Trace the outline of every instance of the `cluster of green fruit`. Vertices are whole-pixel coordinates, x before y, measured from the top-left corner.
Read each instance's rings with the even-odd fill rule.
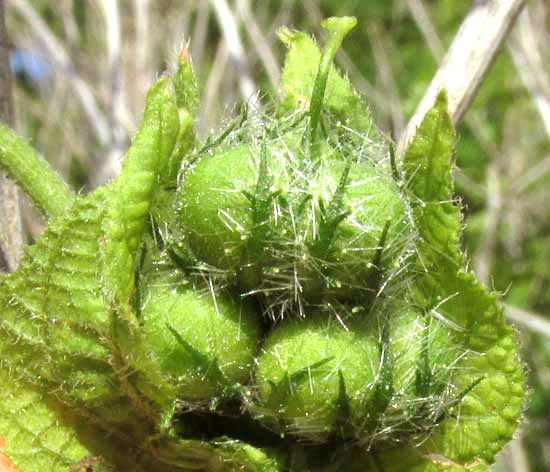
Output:
[[[28,448],[44,451],[39,467],[55,470],[90,455],[126,471],[129,463],[136,470],[312,470],[434,470],[467,467],[483,469],[514,432],[523,404],[523,376],[512,331],[504,322],[496,302],[466,269],[459,247],[460,213],[452,198],[451,163],[454,134],[442,93],[403,157],[398,159],[374,126],[363,102],[331,64],[337,49],[356,21],[351,18],[330,18],[323,23],[329,34],[323,51],[306,35],[283,30],[281,37],[289,49],[283,73],[283,100],[270,115],[253,111],[199,147],[191,131],[199,97],[188,59],[184,53],[172,82],[165,76],[150,90],[143,124],[130,149],[120,179],[86,197],[75,197],[48,168],[22,168],[17,156],[33,154],[11,132],[0,127],[1,161],[52,219],[43,237],[28,251],[19,271],[0,279],[0,304],[6,311],[0,323],[1,372],[25,395],[4,397],[0,418],[11,458],[27,472],[40,471],[28,462]],[[56,442],[47,446],[20,438],[32,428],[14,420],[16,411],[34,412],[35,422],[56,431]],[[81,426],[68,425],[65,410],[90,418],[95,431],[108,432],[112,440],[82,440]],[[112,450],[123,443],[127,454]]]
[[[281,110],[276,120],[258,115],[242,122],[217,143],[211,143],[184,164],[176,197],[174,227],[164,234],[168,251],[186,272],[209,282],[211,289],[197,299],[196,288],[159,279],[144,284],[149,288],[144,299],[143,320],[147,341],[162,363],[162,370],[173,375],[181,391],[180,398],[197,408],[196,401],[207,404],[228,394],[227,388],[238,384],[252,386],[245,404],[261,422],[280,433],[289,433],[307,442],[323,442],[337,436],[368,442],[379,433],[387,440],[389,423],[404,430],[428,432],[449,402],[452,367],[461,350],[448,348],[448,326],[405,303],[407,252],[412,232],[406,218],[407,202],[401,191],[390,152],[369,122],[361,123],[348,109],[334,109],[335,94],[344,90],[356,109],[361,101],[330,66],[335,50],[354,21],[338,19],[326,24],[332,33],[323,59],[315,48],[305,92],[318,94],[317,110],[311,108],[315,98],[305,101],[306,110],[297,108],[297,97],[287,95],[287,111]],[[285,33],[288,42],[310,41],[303,36]]]

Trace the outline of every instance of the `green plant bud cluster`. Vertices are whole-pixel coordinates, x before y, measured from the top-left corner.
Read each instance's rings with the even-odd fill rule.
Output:
[[[330,63],[343,38],[355,22],[338,20],[325,23],[332,36],[322,57],[314,42],[297,33],[282,32],[281,37],[291,48],[285,69],[285,100],[276,109],[275,117],[257,114],[229,129],[222,138],[206,145],[183,167],[177,200],[175,230],[178,248],[188,260],[187,265],[238,287],[242,294],[263,295],[266,312],[273,318],[295,315],[305,316],[304,306],[328,298],[352,300],[375,294],[380,287],[382,275],[398,263],[410,234],[406,220],[406,208],[388,146],[376,133],[362,103],[347,81],[341,78]],[[309,97],[300,96],[308,86],[311,97],[309,110],[303,108]],[[343,113],[342,103],[349,104],[349,113]],[[293,76],[299,70],[300,78]]]
[[[282,135],[278,135],[277,122],[271,123],[273,130],[265,131],[265,119],[262,124],[265,135],[256,137],[253,123],[232,141],[247,140],[253,144],[225,143],[219,149],[206,151],[184,172],[178,196],[179,203],[177,216],[183,237],[179,244],[187,244],[198,269],[237,284],[242,293],[262,294],[274,317],[283,317],[298,306],[300,316],[303,304],[326,297],[353,300],[377,290],[380,276],[396,262],[406,243],[405,205],[399,189],[390,172],[388,156],[371,155],[367,136],[361,135],[364,152],[349,153],[344,144],[325,145],[317,159],[312,160],[309,148],[298,138],[307,132],[308,124],[305,120],[297,121]],[[345,141],[352,132],[335,127],[335,140]]]
[[[335,437],[341,437],[367,444],[379,442],[401,441],[407,436],[422,438],[447,414],[448,410],[462,395],[453,384],[454,374],[464,350],[445,324],[427,315],[403,306],[399,309],[394,306],[370,314],[366,321],[360,319],[364,314],[359,311],[351,319],[344,314],[338,320],[333,313],[312,312],[305,321],[292,320],[279,323],[263,345],[255,376],[260,401],[254,407],[256,415],[271,428],[277,431],[296,435],[309,442],[325,442]]]
[[[469,270],[459,245],[461,227],[460,210],[452,195],[451,160],[455,138],[444,92],[439,95],[403,156],[397,156],[377,131],[362,100],[332,64],[337,49],[356,21],[352,18],[331,18],[322,23],[329,33],[323,51],[305,34],[283,30],[280,35],[289,49],[282,76],[282,100],[268,112],[245,114],[218,137],[197,144],[191,127],[198,107],[198,92],[186,51],[182,52],[174,77],[162,77],[149,92],[143,123],[129,151],[120,178],[88,196],[74,196],[54,172],[10,130],[0,125],[0,163],[18,180],[51,219],[43,236],[27,251],[19,270],[0,279],[0,436],[6,439],[6,453],[23,472],[90,470],[291,472],[487,470],[497,453],[512,436],[521,416],[524,398],[524,377],[513,330],[505,323],[496,298],[486,291]],[[36,172],[19,162],[29,158],[52,185],[41,185]]]

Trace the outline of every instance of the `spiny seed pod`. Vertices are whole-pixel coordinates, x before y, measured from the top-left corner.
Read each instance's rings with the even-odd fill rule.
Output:
[[[308,235],[306,245],[312,255],[318,259],[318,270],[322,276],[311,271],[311,277],[319,279],[318,286],[324,283],[326,292],[339,298],[356,299],[367,296],[378,289],[378,279],[384,271],[393,269],[392,265],[401,253],[406,241],[405,205],[397,186],[382,163],[360,162],[350,165],[345,161],[327,160],[322,162],[310,187],[312,201],[318,204],[307,206],[305,221],[309,228],[304,228],[304,233]]]
[[[386,383],[383,387],[387,391],[388,399],[384,410],[378,413],[376,429],[365,431],[361,442],[366,443],[383,441],[390,442],[399,442],[405,437],[417,436],[420,440],[443,419],[453,404],[459,401],[461,393],[454,384],[453,379],[461,358],[465,353],[464,347],[456,340],[453,330],[443,322],[425,313],[420,312],[410,305],[398,304],[385,307],[379,312],[375,325],[371,325],[371,329],[379,332],[380,350],[385,359],[380,368],[385,371]]]
[[[309,313],[306,321],[282,321],[269,336],[258,359],[256,378],[259,400],[253,408],[259,417],[272,427],[312,442],[326,441],[329,437],[342,436],[367,444],[383,440],[387,442],[399,441],[406,435],[425,436],[444,416],[448,408],[459,399],[461,394],[453,385],[453,374],[464,351],[444,323],[403,305],[379,308],[364,318],[366,311],[359,309],[353,314],[339,312],[337,318],[326,313]]]

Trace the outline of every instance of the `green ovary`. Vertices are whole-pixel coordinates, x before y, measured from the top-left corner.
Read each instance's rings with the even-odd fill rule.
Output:
[[[269,337],[258,360],[256,375],[260,400],[259,404],[272,426],[276,422],[287,431],[313,441],[324,441],[330,433],[339,429],[339,422],[350,423],[360,419],[365,414],[364,406],[371,395],[377,374],[380,358],[376,342],[363,333],[346,330],[334,320],[316,318],[315,315],[303,321],[282,322]]]
[[[166,375],[170,376],[177,387],[181,399],[193,402],[208,401],[223,393],[224,389],[238,383],[245,383],[249,378],[260,333],[254,310],[250,304],[240,302],[223,293],[217,292],[214,299],[208,292],[200,297],[194,289],[186,287],[180,289],[168,290],[160,284],[151,289],[142,312],[143,318],[143,335],[149,348],[150,355]]]
[[[382,418],[380,429],[390,431],[393,436],[388,439],[399,440],[402,434],[427,435],[434,426],[444,418],[448,409],[459,393],[454,385],[453,378],[456,373],[458,362],[464,350],[458,343],[454,332],[450,327],[429,315],[405,306],[400,309],[395,309],[390,322],[389,353],[392,359],[393,379],[393,396]]]

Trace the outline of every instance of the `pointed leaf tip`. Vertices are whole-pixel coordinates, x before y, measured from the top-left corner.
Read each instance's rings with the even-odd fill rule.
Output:
[[[344,36],[348,34],[357,24],[357,19],[354,17],[331,17],[326,19],[321,22],[321,26],[325,29],[331,32],[339,32]]]
[[[452,121],[447,109],[447,91],[443,88],[437,96],[433,106],[427,112],[416,130],[413,138],[404,153],[403,164],[405,172],[409,181],[409,187],[417,198],[425,202],[440,202],[452,199],[453,192],[452,169],[452,161],[456,136]]]
[[[194,117],[197,111],[199,103],[199,91],[194,72],[190,55],[187,47],[183,47],[180,51],[178,59],[177,69],[173,78],[176,102],[178,109],[185,109],[190,115]]]
[[[371,116],[365,104],[353,88],[347,77],[343,76],[332,63],[333,55],[326,51],[336,52],[345,36],[356,24],[355,18],[347,17],[345,18],[329,18],[322,23],[329,32],[325,46],[322,53],[314,39],[307,34],[283,28],[278,31],[278,36],[288,49],[281,79],[282,102],[279,106],[278,113],[284,115],[309,110],[311,104],[312,92],[317,81],[320,63],[325,55],[326,66],[330,65],[330,72],[326,78],[326,88],[322,94],[317,90],[317,98],[323,97],[317,105],[337,116],[342,123],[366,134],[372,139],[376,139],[376,130]]]
[[[441,88],[437,95],[436,99],[434,104],[437,109],[444,111],[448,114],[449,114],[448,107],[448,94],[446,89],[445,88]]]
[[[180,63],[184,63],[188,61],[189,56],[189,52],[187,47],[183,47],[180,51],[179,55],[179,59]]]

